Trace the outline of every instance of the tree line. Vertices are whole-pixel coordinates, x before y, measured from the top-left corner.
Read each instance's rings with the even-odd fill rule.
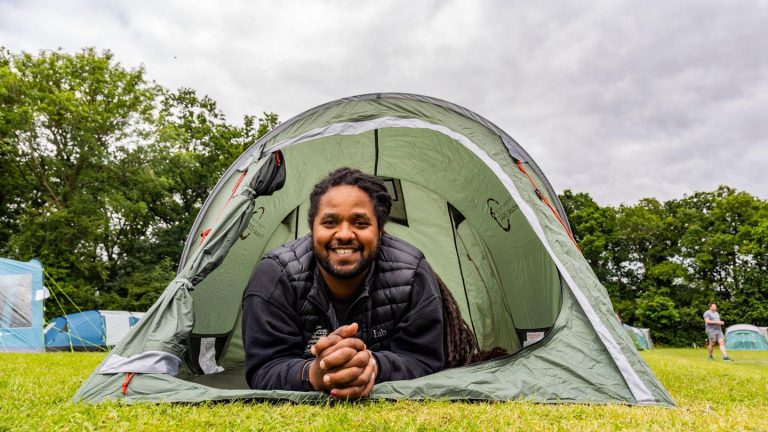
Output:
[[[197,212],[224,170],[246,149],[279,123],[275,113],[244,117],[239,124],[231,124],[212,99],[186,87],[173,91],[149,80],[143,67],[127,68],[117,62],[109,51],[14,53],[0,47],[0,256],[21,260],[40,259],[48,275],[47,283],[73,300],[48,308],[48,318],[80,308],[147,310],[174,275],[184,242]],[[719,302],[724,321],[768,326],[768,202],[724,186],[712,192],[701,192],[665,202],[647,198],[632,206],[601,207],[586,193],[565,192],[560,196],[576,239],[600,281],[605,285],[623,322],[651,329],[656,342],[681,346],[702,340],[702,314],[709,301]]]
[[[72,300],[47,308],[49,317],[80,308],[147,310],[174,275],[185,239],[199,208],[222,173],[241,153],[278,123],[278,115],[245,116],[239,125],[230,124],[213,99],[186,88],[172,91],[147,79],[144,67],[128,68],[118,63],[110,52],[88,49],[72,54],[54,50],[33,54],[0,49],[0,256],[21,260],[40,259],[48,276],[47,285],[56,284],[61,296]]]
[[[661,202],[652,198],[642,199],[637,204],[601,207],[586,193],[575,193],[567,189],[560,197],[576,239],[596,275],[609,292],[616,312],[625,323],[650,329],[655,342],[677,346],[701,345],[703,341],[703,313],[711,302],[716,302],[726,324],[746,323],[768,327],[768,202],[726,186],[721,186],[712,192],[697,192],[682,198]]]

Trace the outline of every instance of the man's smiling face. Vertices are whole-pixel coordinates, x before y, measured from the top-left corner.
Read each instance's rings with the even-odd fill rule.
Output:
[[[312,225],[313,250],[323,275],[326,279],[348,280],[364,276],[378,254],[381,233],[378,226],[373,204],[368,194],[357,186],[343,185],[331,188],[320,198],[317,214]]]

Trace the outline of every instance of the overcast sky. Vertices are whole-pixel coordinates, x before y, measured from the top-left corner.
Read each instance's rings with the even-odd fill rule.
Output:
[[[148,77],[169,88],[190,87],[215,99],[232,123],[239,123],[243,115],[274,111],[284,121],[309,108],[342,97],[371,92],[407,92],[431,96],[461,105],[491,120],[519,142],[538,163],[558,193],[566,189],[588,193],[602,205],[633,204],[645,196],[667,200],[697,191],[712,191],[721,183],[768,200],[768,1],[737,0],[573,1],[323,1],[212,1],[0,0],[0,44],[15,52],[63,49],[71,53],[86,47],[111,50],[124,67],[145,66]]]

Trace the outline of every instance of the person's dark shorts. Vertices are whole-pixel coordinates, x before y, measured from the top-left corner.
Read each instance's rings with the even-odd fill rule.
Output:
[[[706,332],[707,336],[709,342],[714,343],[719,343],[720,340],[724,340],[724,335],[722,331],[720,330],[716,330],[718,331],[708,331]]]

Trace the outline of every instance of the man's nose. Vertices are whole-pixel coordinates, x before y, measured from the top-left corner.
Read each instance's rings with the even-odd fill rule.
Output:
[[[350,241],[354,240],[354,234],[349,224],[341,224],[338,230],[335,234],[335,238],[339,241],[345,242],[346,241]]]

